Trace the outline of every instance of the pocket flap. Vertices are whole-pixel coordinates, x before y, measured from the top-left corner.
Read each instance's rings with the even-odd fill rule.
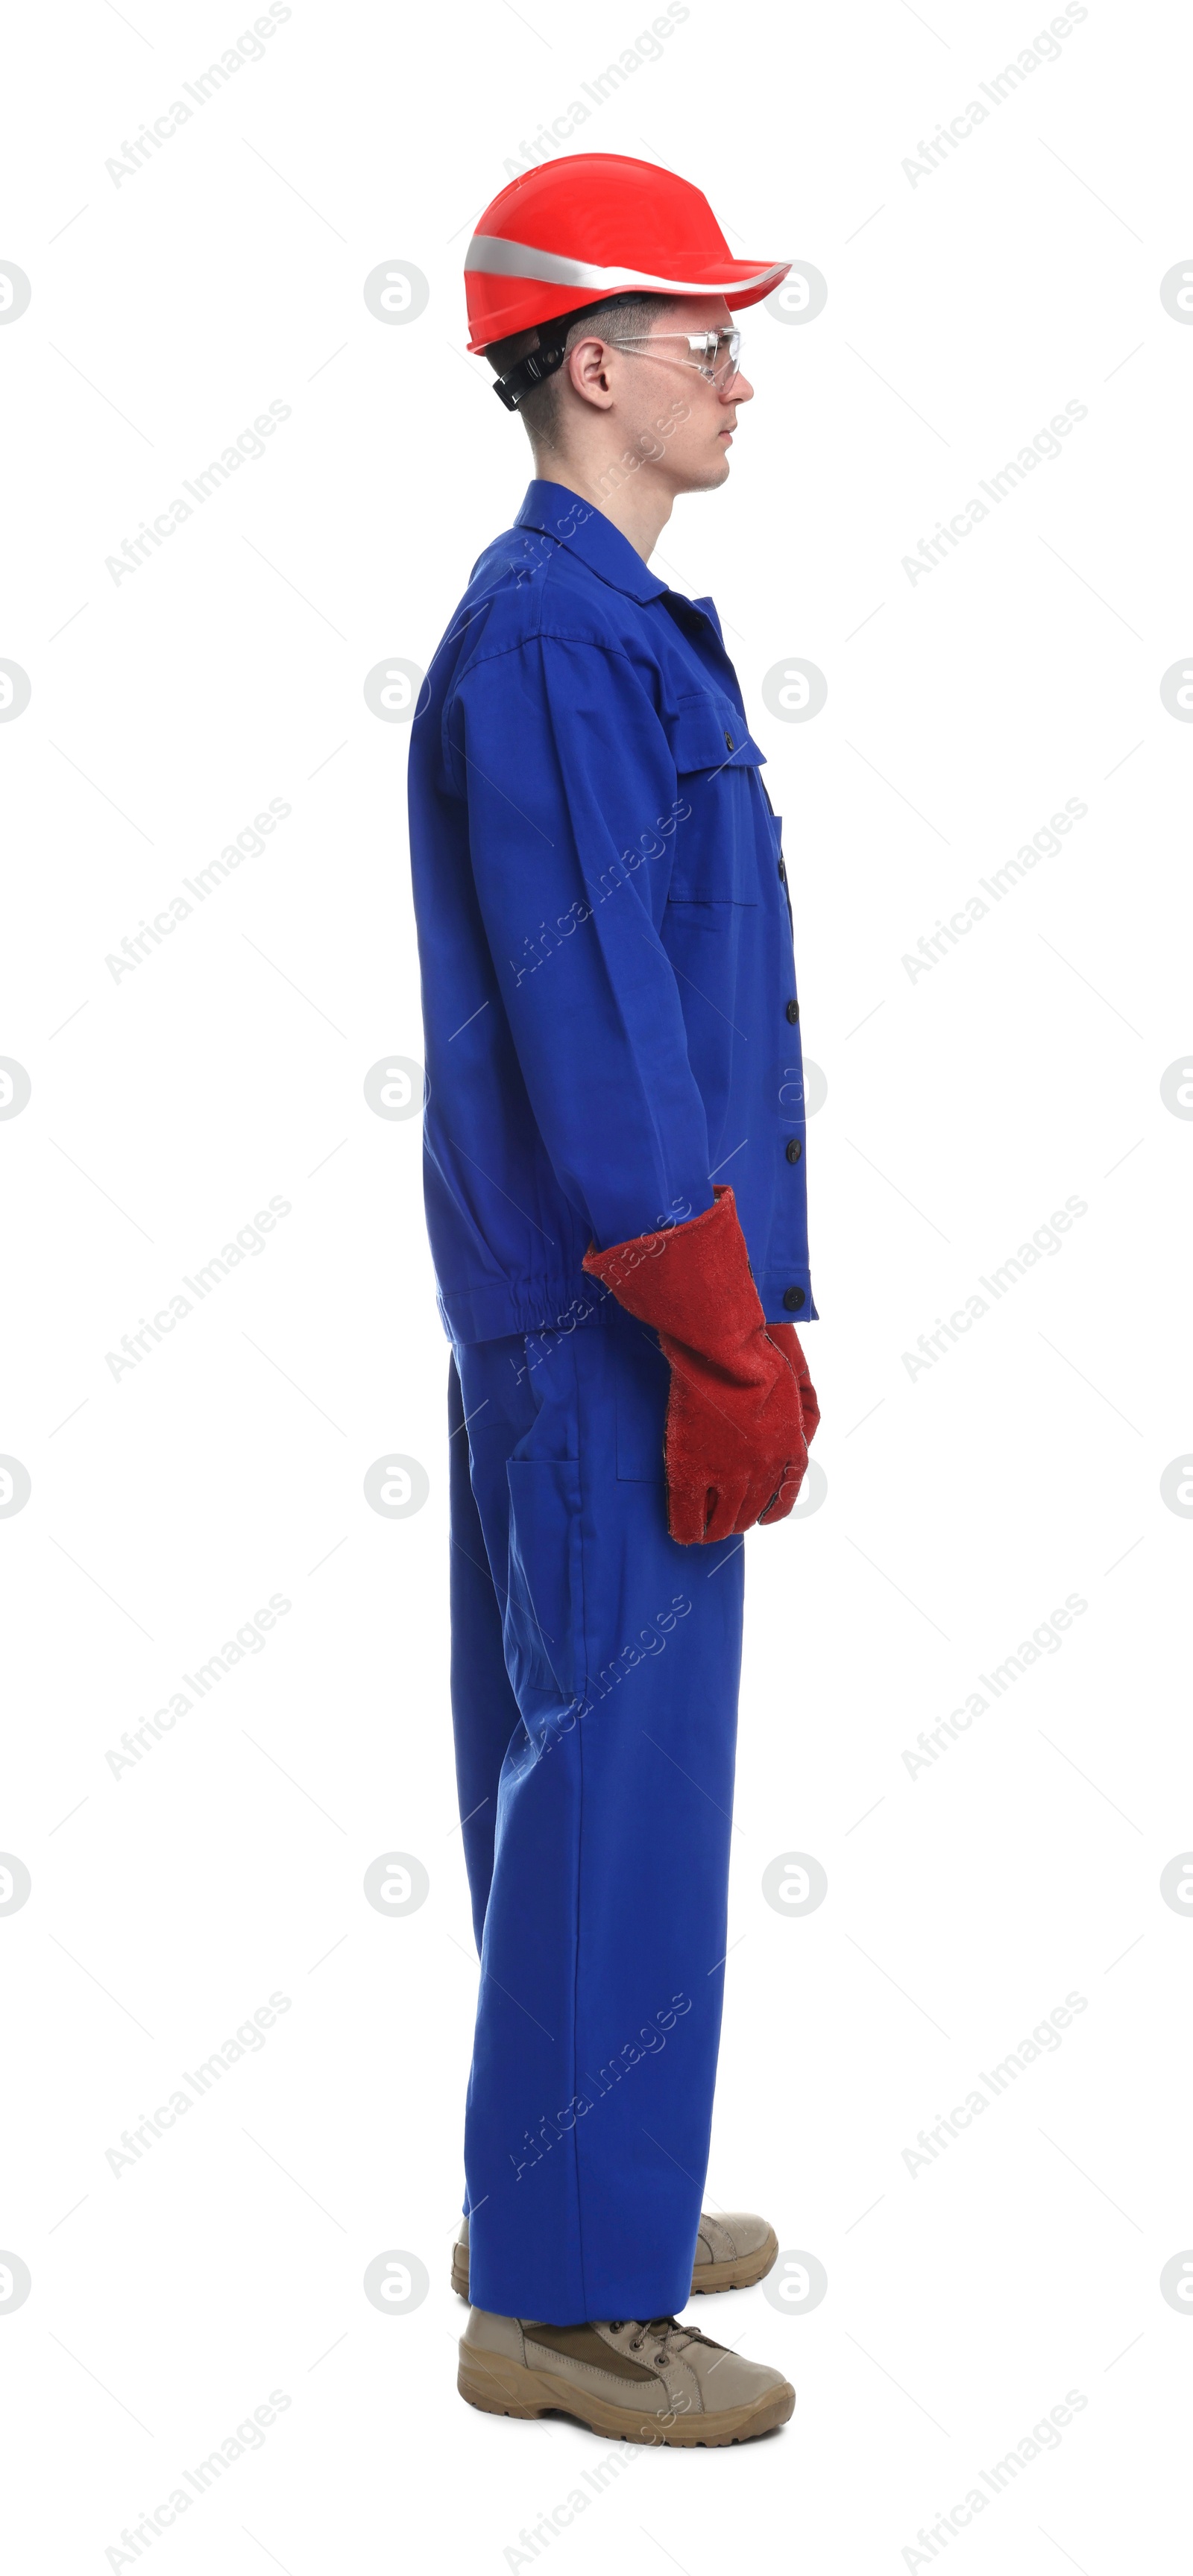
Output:
[[[758,767],[764,763],[765,755],[746,730],[743,719],[732,702],[702,695],[680,701],[661,716],[677,774],[734,767]]]

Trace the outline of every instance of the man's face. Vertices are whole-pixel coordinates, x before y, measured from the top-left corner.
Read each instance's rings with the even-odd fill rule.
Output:
[[[685,299],[652,315],[647,332],[620,349],[614,341],[605,343],[601,379],[614,398],[610,416],[627,455],[640,458],[639,471],[658,477],[670,495],[715,488],[729,478],[729,451],[741,404],[752,398],[753,388],[740,372],[719,386],[701,372],[685,335],[734,327],[734,319],[722,296]]]

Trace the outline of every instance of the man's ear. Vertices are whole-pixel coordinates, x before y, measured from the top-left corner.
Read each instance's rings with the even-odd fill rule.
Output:
[[[580,398],[597,409],[607,410],[612,407],[614,397],[609,368],[609,344],[596,337],[580,339],[569,353],[566,363],[566,372],[573,389]]]

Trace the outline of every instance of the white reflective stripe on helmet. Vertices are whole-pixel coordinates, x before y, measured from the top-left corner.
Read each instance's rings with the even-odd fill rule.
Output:
[[[627,268],[604,266],[573,260],[496,236],[473,236],[464,263],[466,272],[527,279],[546,284],[613,292],[633,287],[675,294],[709,295],[761,284],[784,276],[790,263],[780,262],[748,276],[730,279],[723,288],[714,281],[668,278]]]

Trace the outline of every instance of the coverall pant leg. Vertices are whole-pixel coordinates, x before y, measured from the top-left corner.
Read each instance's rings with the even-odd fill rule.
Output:
[[[459,1793],[482,1969],[464,2135],[472,2299],[479,2307],[559,2324],[677,2312],[687,2303],[707,2158],[721,2014],[743,1592],[743,1541],[683,1548],[668,1537],[662,1455],[669,1372],[652,1335],[608,1299],[573,1329],[456,1347],[452,1383],[452,1682]]]

